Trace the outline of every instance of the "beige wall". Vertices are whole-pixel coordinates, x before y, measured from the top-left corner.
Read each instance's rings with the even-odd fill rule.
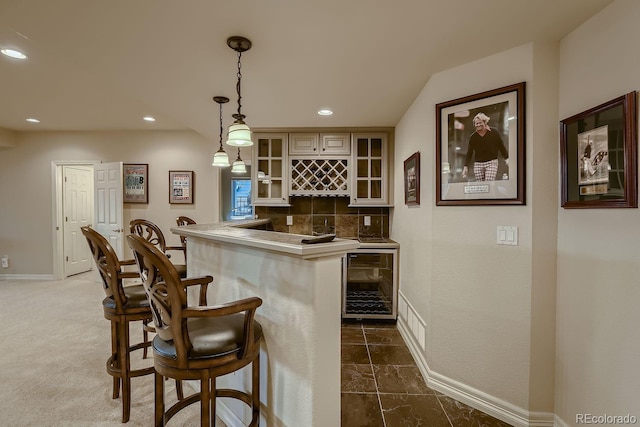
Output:
[[[640,262],[640,211],[636,209],[607,209],[567,210],[558,208],[558,284],[556,413],[567,425],[576,425],[575,416],[579,413],[618,415],[632,414],[640,419],[640,294]],[[560,119],[568,117],[634,90],[640,89],[640,56],[636,53],[640,32],[640,2],[633,0],[617,0],[563,40],[560,49]]]
[[[557,203],[557,45],[537,45],[529,44],[434,75],[396,128],[396,194],[402,195],[401,162],[415,151],[421,151],[421,207],[407,207],[396,197],[391,237],[401,243],[400,288],[403,295],[426,325],[426,349],[423,356],[431,375],[449,388],[470,394],[477,400],[490,401],[518,417],[531,418],[533,412],[553,413],[556,209]],[[526,185],[527,206],[435,206],[435,107],[437,103],[516,83],[526,81]],[[498,225],[518,226],[519,230],[519,246],[500,246],[495,243]]]
[[[565,210],[559,207],[559,120],[640,87],[640,59],[634,48],[640,38],[640,3],[633,0],[618,0],[555,45],[533,43],[433,75],[396,128],[396,195],[402,195],[402,161],[414,152],[420,150],[422,167],[421,206],[409,208],[396,196],[391,236],[400,242],[400,291],[412,315],[425,324],[426,349],[422,350],[410,324],[405,329],[434,384],[480,408],[497,413],[517,425],[577,425],[576,414],[640,415],[640,372],[637,368],[640,355],[640,292],[637,256],[640,251],[640,215],[638,209]],[[435,104],[520,81],[527,82],[527,205],[522,207],[435,207]],[[496,225],[518,225],[521,244],[517,247],[496,246]]]
[[[213,222],[218,220],[218,172],[211,165],[211,157],[219,145],[213,141],[209,141],[194,132],[122,132],[38,132],[18,133],[14,147],[0,148],[0,196],[0,255],[8,254],[10,258],[10,269],[0,269],[0,275],[53,275],[53,246],[51,161],[121,161],[129,163],[149,163],[149,205],[124,204],[125,225],[131,218],[144,217],[156,222],[167,233],[171,244],[179,244],[179,239],[167,230],[174,225],[177,215],[187,215],[201,222]],[[168,170],[193,170],[195,174],[195,205],[168,204]]]

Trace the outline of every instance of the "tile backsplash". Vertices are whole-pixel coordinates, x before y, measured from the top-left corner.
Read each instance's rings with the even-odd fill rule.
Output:
[[[290,197],[291,207],[255,207],[255,214],[260,218],[270,218],[275,231],[309,235],[335,233],[338,237],[347,238],[372,237],[389,237],[389,207],[361,207],[357,208],[348,206],[350,199],[346,197]],[[286,220],[288,216],[292,216],[293,225],[288,226]],[[365,217],[370,217],[370,225],[365,226]]]

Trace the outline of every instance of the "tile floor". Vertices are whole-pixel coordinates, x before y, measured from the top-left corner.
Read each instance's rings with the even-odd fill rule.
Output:
[[[509,425],[488,415],[450,398],[427,387],[417,366],[395,324],[383,323],[342,323],[342,372],[341,427],[416,427],[420,426],[437,427],[505,427]]]

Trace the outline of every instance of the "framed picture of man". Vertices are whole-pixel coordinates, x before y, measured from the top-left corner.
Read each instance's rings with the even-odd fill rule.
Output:
[[[456,205],[525,205],[525,82],[516,84],[437,104],[436,111],[436,206]]]

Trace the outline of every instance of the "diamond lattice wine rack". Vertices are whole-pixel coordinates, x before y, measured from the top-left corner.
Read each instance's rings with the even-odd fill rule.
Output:
[[[291,168],[290,195],[349,195],[348,166],[349,159],[343,158],[338,158],[336,159],[291,159]]]

